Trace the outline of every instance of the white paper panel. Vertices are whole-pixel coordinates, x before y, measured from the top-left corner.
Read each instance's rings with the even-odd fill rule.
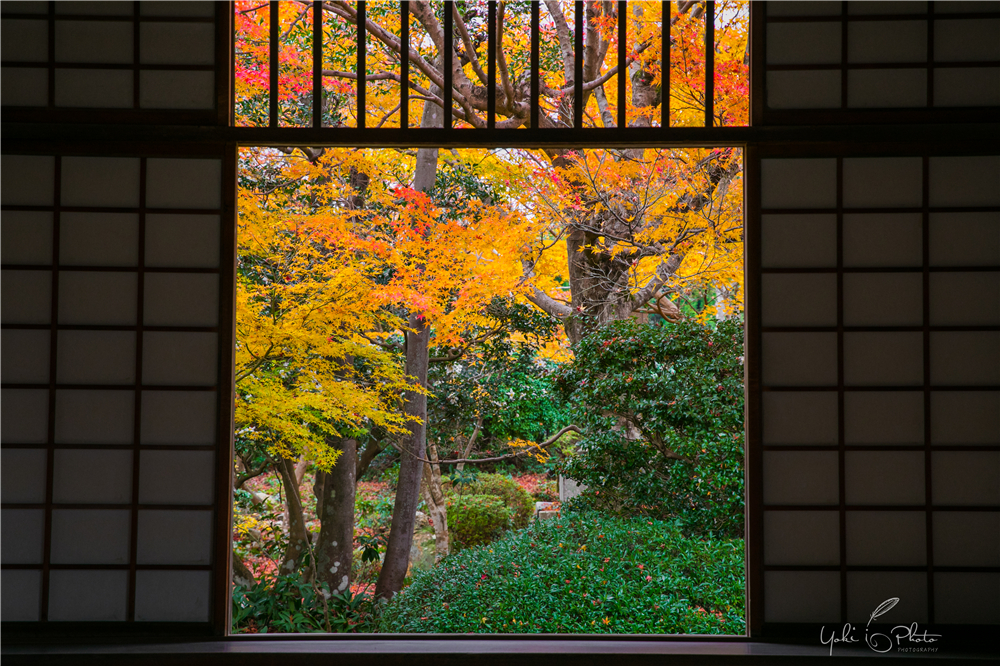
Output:
[[[64,157],[62,161],[61,192],[61,202],[65,206],[137,207],[139,203],[140,183],[140,159],[128,157]]]
[[[842,3],[828,0],[822,1],[798,0],[791,0],[779,2],[766,3],[767,12],[769,16],[836,16],[841,14]]]
[[[5,12],[20,14],[30,14],[35,15],[48,13],[48,3],[40,2],[36,0],[5,0],[3,6]]]
[[[836,204],[836,161],[832,159],[765,159],[761,161],[762,183],[762,207],[767,208],[833,208]]]
[[[48,156],[5,155],[0,159],[0,197],[5,205],[52,205],[54,193],[54,157]]]
[[[138,215],[130,213],[81,213],[63,212],[60,217],[60,264],[65,266],[82,265],[113,266],[135,266],[138,262],[138,246],[139,228]]]
[[[978,18],[976,19],[936,20],[934,24],[934,62],[964,62],[1000,60],[1000,18]]]
[[[930,214],[929,241],[930,265],[935,266],[1000,266],[1000,213],[934,213]]]
[[[927,21],[853,21],[848,23],[848,63],[870,63],[925,62],[927,57]]]
[[[0,495],[3,503],[44,503],[46,494],[46,475],[47,453],[41,449],[3,449],[0,453]]]
[[[923,321],[923,286],[921,273],[847,273],[843,275],[844,307],[843,319],[845,326],[878,326],[921,325]]]
[[[882,603],[888,599],[895,597],[900,600],[893,608],[880,617],[879,622],[908,626],[913,622],[926,623],[928,619],[928,608],[927,574],[922,572],[883,572],[849,571],[847,575],[847,601],[848,607],[847,620],[862,625],[868,622],[874,610]]]
[[[2,509],[0,513],[0,561],[4,564],[33,564],[42,562],[43,537],[44,525],[44,511],[40,509]]]
[[[101,449],[94,450],[80,449],[56,449],[54,455],[53,484],[53,502],[68,504],[126,504],[131,502],[132,492],[132,452],[125,450]],[[95,483],[93,479],[100,479],[100,483]]]
[[[145,265],[151,267],[196,267],[213,268],[219,266],[220,250],[220,218],[216,215],[149,214],[146,219]]]
[[[0,394],[0,436],[4,444],[19,443],[45,443],[48,437],[48,414],[49,394],[48,390],[25,389],[1,389]]]
[[[0,317],[3,323],[43,324],[51,322],[51,309],[52,275],[50,271],[27,271],[3,270],[0,279]]]
[[[54,102],[57,107],[82,108],[133,108],[133,73],[129,70],[91,69],[55,69],[55,89]]]
[[[221,206],[221,161],[216,159],[169,159],[149,158],[147,168],[147,206],[154,208],[217,208]]]
[[[24,20],[5,18],[0,25],[0,56],[4,62],[46,62],[48,58],[48,25],[46,20]],[[3,8],[7,11],[7,2]]]
[[[0,261],[5,264],[51,265],[53,256],[53,235],[52,212],[4,211],[0,220]]]
[[[142,70],[140,74],[140,90],[139,107],[145,109],[213,109],[215,105],[214,72],[205,71]]]
[[[140,5],[140,16],[210,17],[214,16],[216,3],[209,1],[200,0],[186,1],[165,0],[156,2],[147,2]]]
[[[212,539],[211,539],[213,515],[211,511],[177,511],[140,510],[138,518],[137,564],[209,564],[211,560]]]
[[[931,392],[931,442],[936,445],[975,445],[1000,443],[1000,391],[981,392],[960,391],[962,392]]]
[[[176,64],[209,65],[214,63],[215,29],[212,23],[175,23],[159,22],[157,23],[142,23],[140,30],[140,62],[144,64]]]
[[[136,321],[137,295],[137,277],[136,273],[110,272],[87,272],[61,271],[59,277],[59,294],[58,315],[60,324],[134,325]]]
[[[918,445],[924,443],[924,410],[923,393],[915,391],[885,392],[877,391],[846,391],[844,401],[845,441],[846,445]]]
[[[866,0],[863,2],[849,2],[847,6],[849,15],[915,14],[927,12],[927,2],[899,0],[901,1],[891,0],[886,1],[878,0]]]
[[[0,575],[0,595],[2,595],[2,605],[0,605],[0,616],[5,621],[35,621],[39,619],[41,592],[41,572],[37,570],[4,570]]]
[[[144,391],[142,397],[141,425],[140,436],[142,445],[207,445],[215,443],[215,435],[216,393],[209,391],[192,392],[178,391]]]
[[[215,454],[210,451],[151,451],[147,450],[140,453],[139,504],[207,505],[212,503],[214,490],[214,466]]]
[[[835,511],[764,511],[764,560],[766,565],[830,565],[839,563],[839,514]]]
[[[1000,67],[979,67],[977,68],[938,68],[934,69],[935,83],[934,106],[939,107],[978,106],[1000,106]]]
[[[761,245],[761,263],[764,268],[817,267],[832,267],[836,265],[837,248],[836,243],[836,217],[832,215],[766,215],[762,216]]]
[[[0,375],[4,383],[26,383],[49,384],[49,361],[51,341],[50,331],[40,330],[24,330],[8,329],[0,333]]]
[[[813,71],[766,71],[767,104],[770,109],[782,109],[841,108],[841,73],[836,70],[815,70]]]
[[[218,324],[219,304],[219,278],[218,274],[182,273],[147,273],[144,282],[144,324],[148,326],[214,326]]]
[[[890,157],[888,158],[844,158],[843,163],[843,201],[845,207],[854,208],[885,207],[919,207],[922,203],[922,158],[902,157]]]
[[[927,72],[922,69],[861,69],[848,72],[848,108],[875,108],[924,107],[927,103]]]
[[[48,74],[46,70],[41,68],[3,67],[0,77],[0,103],[4,106],[46,106],[48,102]]]
[[[129,560],[129,552],[130,510],[53,509],[52,513],[51,562],[63,564],[127,564]]]
[[[763,491],[764,503],[770,505],[806,505],[837,504],[839,500],[839,478],[837,453],[829,451],[810,452],[806,451],[765,451],[763,455]]]
[[[136,577],[135,620],[140,621],[170,621],[203,622],[209,620],[210,578],[209,572],[197,571],[173,571],[139,570]]]
[[[938,511],[933,514],[934,563],[939,566],[1000,566],[1000,511],[982,512]]]
[[[995,603],[1000,596],[1000,573],[969,573],[947,572],[934,574],[935,621],[942,624],[1000,624],[1000,604]]]
[[[896,267],[911,266],[918,267],[922,265],[922,221],[919,213],[899,213],[895,214],[844,214],[843,229],[844,233],[843,244],[844,266],[849,267]]]
[[[1000,205],[1000,156],[979,156],[975,157],[931,157],[929,167],[930,206],[991,206]]]
[[[930,322],[931,326],[944,325],[1000,325],[1000,271],[992,272],[934,273],[930,274]]]
[[[917,451],[852,451],[845,454],[845,501],[851,505],[916,505],[925,503],[925,468],[924,453]]]
[[[762,278],[762,295],[761,318],[763,326],[834,326],[837,322],[837,287],[836,276],[832,274],[764,274]]]
[[[133,439],[134,392],[129,390],[57,390],[56,394],[55,415],[55,439],[57,443],[68,444],[131,444]]]
[[[930,346],[931,382],[935,385],[1000,385],[1000,332],[932,332],[930,336]]]
[[[838,622],[840,618],[840,576],[839,572],[769,571],[765,573],[764,595],[765,599],[765,622]],[[771,6],[791,3],[767,3]]]
[[[58,332],[57,363],[57,382],[61,384],[133,384],[135,380],[135,333],[128,331],[101,331],[63,330]]]
[[[923,383],[923,335],[918,332],[850,332],[844,334],[844,384],[857,386],[890,385],[902,386],[911,385],[919,385]]]
[[[48,618],[53,621],[126,621],[127,609],[128,571],[108,570],[55,570],[50,573],[50,588]]]
[[[848,511],[846,525],[847,565],[914,566],[926,564],[926,519],[924,511]]]
[[[951,14],[956,13],[969,13],[996,12],[1000,11],[1000,3],[996,0],[948,0],[947,9],[947,13]],[[935,13],[945,13],[939,11]]]
[[[803,22],[799,23],[770,23],[767,27],[767,63],[772,65],[781,64],[832,64],[841,62],[841,25],[836,22]]]
[[[62,63],[132,64],[133,60],[133,27],[131,22],[119,21],[55,21],[55,61]]]
[[[143,349],[143,369],[142,380],[144,384],[157,385],[213,385],[216,381],[218,370],[218,356],[217,333],[167,332],[145,332],[144,336]]]
[[[799,445],[804,444],[829,445],[837,443],[837,397],[835,393],[820,391],[799,393],[781,391],[783,392],[765,392],[762,397],[763,417],[763,440],[766,445]]]
[[[956,505],[995,505],[1000,509],[1000,451],[965,451],[943,452],[937,451],[932,454],[932,491],[934,504],[939,506]]]
[[[762,348],[763,384],[769,386],[835,386],[837,382],[837,364],[836,333],[763,333],[762,338]]]
[[[55,11],[57,15],[92,15],[129,16],[133,14],[133,4],[116,0],[96,1],[72,0],[66,1],[61,0],[56,4]]]

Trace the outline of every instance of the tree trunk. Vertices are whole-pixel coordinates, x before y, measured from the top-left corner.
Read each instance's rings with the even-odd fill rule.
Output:
[[[413,391],[405,394],[404,413],[409,419],[409,432],[401,440],[402,452],[391,526],[385,557],[378,579],[375,593],[378,598],[390,599],[401,590],[408,568],[415,524],[415,515],[419,499],[426,440],[427,399],[425,393]],[[409,326],[412,330],[406,333],[406,369],[408,377],[426,388],[429,357],[430,329],[421,315],[410,315]]]
[[[357,442],[353,439],[342,439],[339,447],[341,454],[330,472],[317,471],[315,489],[317,500],[317,513],[321,524],[318,542],[316,548],[317,572],[320,580],[325,581],[332,592],[342,592],[349,590],[353,556],[354,516],[356,482]]]
[[[427,398],[425,393],[407,392],[404,397],[404,413],[408,418],[409,433],[401,439],[402,452],[393,513],[386,551],[376,586],[375,594],[377,598],[390,599],[401,590],[408,568],[415,524],[415,514],[419,500],[426,441]],[[406,356],[406,375],[426,389],[429,358],[430,327],[422,315],[411,312],[408,323],[410,330],[405,334]],[[414,190],[426,192],[432,188],[437,178],[438,148],[418,149],[414,178]],[[443,126],[443,112],[435,104],[425,103],[420,127],[430,128]],[[433,85],[431,89],[434,94],[441,94],[440,89]]]
[[[302,503],[299,488],[296,483],[295,466],[295,461],[283,458],[279,458],[275,466],[278,470],[284,490],[288,515],[288,534],[289,542],[280,569],[281,573],[288,574],[295,572],[301,567],[302,561],[308,550],[308,541],[309,537],[306,527]]]
[[[435,562],[439,562],[450,553],[450,542],[447,521],[447,509],[446,500],[443,492],[440,465],[436,464],[438,458],[436,444],[430,443],[427,446],[428,459],[434,461],[435,464],[425,463],[423,472],[424,482],[421,488],[425,503],[435,531]]]
[[[237,554],[233,551],[232,556],[232,583],[248,588],[252,587],[257,584],[257,580],[249,568]]]

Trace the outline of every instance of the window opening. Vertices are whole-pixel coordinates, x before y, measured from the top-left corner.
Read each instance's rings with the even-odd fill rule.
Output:
[[[237,327],[237,410],[234,545],[234,632],[329,631],[528,633],[744,633],[742,297],[743,291],[743,154],[740,148],[655,148],[673,128],[746,124],[746,5],[733,3],[236,3],[236,124],[268,130],[262,147],[241,149]],[[627,126],[644,145],[626,149],[547,148],[497,147],[365,149],[335,146],[389,129],[403,140],[441,128],[455,145],[489,130],[536,128],[589,139]],[[629,77],[617,77],[617,62],[629,61]],[[375,610],[364,594],[390,599]],[[660,54],[665,46],[670,64],[664,77]]]

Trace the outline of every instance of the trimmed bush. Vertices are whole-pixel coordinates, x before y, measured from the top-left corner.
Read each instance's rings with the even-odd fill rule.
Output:
[[[487,495],[499,498],[512,513],[512,526],[519,529],[527,526],[530,519],[534,512],[534,500],[530,494],[511,478],[500,474],[479,474],[473,483],[468,486],[468,490],[461,486],[458,492],[462,494]]]
[[[454,551],[469,547],[489,543],[503,534],[512,525],[513,513],[500,498],[492,495],[482,495],[466,494],[453,496],[448,499],[447,515],[451,544]]]
[[[489,633],[722,634],[741,635],[745,633],[744,607],[745,601],[744,545],[742,539],[713,539],[685,536],[676,523],[644,519],[620,519],[587,512],[548,521],[536,521],[525,530],[511,531],[494,543],[461,551],[429,570],[416,573],[413,582],[387,605],[379,621],[379,631],[411,633]]]

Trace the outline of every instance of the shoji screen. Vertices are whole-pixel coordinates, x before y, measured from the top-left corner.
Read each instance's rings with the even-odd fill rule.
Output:
[[[222,124],[227,116],[217,103],[229,81],[214,71],[227,25],[224,5],[209,3],[4,2],[3,6],[3,118],[27,125],[40,119],[71,126],[56,139],[4,141],[2,166],[2,620],[45,624],[56,633],[69,622],[193,623],[188,630],[203,633],[220,628],[216,599],[225,592],[228,488],[227,478],[231,374],[233,157],[223,144],[166,144],[162,124]]]
[[[1000,151],[994,131],[963,124],[1000,118],[1000,2],[773,2],[758,10],[755,33],[758,63],[754,125],[799,127],[806,143],[750,149],[750,236],[748,240],[748,353],[752,358],[750,409],[751,527],[756,584],[751,586],[755,630],[773,636],[817,623],[866,622],[877,605],[893,596],[901,601],[882,621],[944,625],[1000,624],[1000,369]]]

